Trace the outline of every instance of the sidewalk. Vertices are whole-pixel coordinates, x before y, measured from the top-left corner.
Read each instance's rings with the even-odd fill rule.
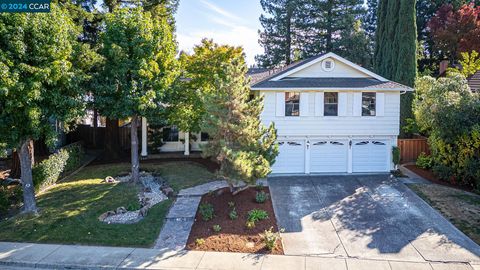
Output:
[[[185,270],[201,269],[222,270],[279,270],[283,269],[290,270],[371,270],[375,269],[398,270],[408,269],[429,270],[439,270],[443,269],[456,270],[480,270],[480,265],[458,264],[454,263],[450,264],[442,263],[386,261],[374,260],[363,260],[352,258],[338,258],[270,255],[244,254],[236,253],[186,251],[170,252],[153,249],[82,246],[17,243],[0,242],[0,269],[21,269],[21,267],[45,269],[140,269]]]

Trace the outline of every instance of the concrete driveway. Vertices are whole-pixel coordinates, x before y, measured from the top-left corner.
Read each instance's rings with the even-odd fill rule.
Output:
[[[467,237],[404,185],[398,181],[389,179],[388,175],[358,175],[354,176],[320,176],[274,177],[268,179],[275,211],[279,225],[285,229],[282,238],[286,255],[316,255],[338,257],[352,257],[370,259],[410,261],[461,262],[480,262],[480,247]]]

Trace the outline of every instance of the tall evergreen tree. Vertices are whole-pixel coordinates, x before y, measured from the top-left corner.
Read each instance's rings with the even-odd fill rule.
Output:
[[[367,0],[366,2],[367,6],[367,10],[366,14],[362,17],[362,26],[365,31],[365,32],[370,40],[374,41],[376,29],[377,27],[377,17],[378,1],[380,0]]]
[[[249,101],[250,93],[249,84],[246,78],[246,67],[243,61],[234,61],[223,65],[226,74],[223,79],[216,76],[212,93],[204,96],[205,100],[206,112],[202,126],[202,130],[208,133],[211,139],[204,148],[203,155],[214,158],[219,162],[220,166],[218,174],[228,182],[233,193],[237,193],[241,189],[234,191],[234,184],[243,181],[248,185],[254,185],[257,179],[266,177],[271,171],[270,167],[273,163],[278,153],[278,148],[276,142],[276,131],[273,123],[267,128],[261,123],[260,116],[263,109],[263,97],[258,97]]]
[[[402,1],[392,0],[380,0],[378,12],[378,25],[376,38],[375,63],[375,69],[377,73],[388,79],[413,87],[417,72],[417,41],[415,0],[406,0]],[[412,117],[412,108],[411,110],[412,95],[408,93],[401,96],[401,117],[400,121],[401,127],[405,126],[407,119]],[[405,135],[402,129],[400,134]]]
[[[261,0],[260,2],[263,9],[266,14],[261,14],[260,21],[264,31],[259,31],[260,36],[259,43],[264,49],[264,54],[256,56],[256,60],[259,65],[263,67],[271,67],[281,65],[287,65],[292,62],[293,52],[296,47],[295,44],[295,36],[296,32],[295,27],[295,23],[299,10],[299,0]]]
[[[320,53],[331,52],[342,54],[341,45],[343,39],[349,37],[348,33],[353,29],[356,21],[360,19],[364,13],[365,15],[364,0],[327,0],[323,1],[313,0],[304,0],[303,10],[307,13],[302,16],[302,21],[298,24],[300,40],[305,56],[312,56]]]

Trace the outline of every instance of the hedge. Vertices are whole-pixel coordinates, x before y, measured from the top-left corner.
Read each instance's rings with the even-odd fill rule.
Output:
[[[84,149],[80,143],[73,143],[60,149],[55,153],[49,156],[49,158],[34,166],[32,172],[34,185],[37,192],[45,189],[54,184],[62,177],[78,168],[82,165],[82,161],[84,157]]]

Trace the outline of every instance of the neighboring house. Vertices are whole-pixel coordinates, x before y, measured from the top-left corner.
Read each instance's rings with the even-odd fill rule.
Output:
[[[472,92],[476,93],[480,93],[480,70],[473,75],[468,78],[467,77],[468,84],[470,87]]]
[[[400,95],[414,89],[388,80],[353,63],[333,53],[328,53],[290,65],[285,69],[253,73],[251,90],[264,96],[264,110],[261,116],[265,126],[274,121],[277,131],[280,152],[272,169],[274,173],[340,173],[387,172],[393,169],[392,158],[392,147],[396,146],[399,133],[400,103]]]
[[[277,131],[280,152],[272,168],[273,173],[293,173],[298,174],[327,173],[387,172],[393,169],[392,158],[392,147],[396,146],[399,133],[400,105],[400,95],[413,89],[386,79],[351,62],[333,53],[329,53],[295,63],[284,68],[271,70],[251,69],[248,75],[251,80],[251,88],[254,93],[264,96],[264,110],[261,116],[265,126],[274,121]],[[189,145],[182,142],[192,137],[189,133],[185,133],[173,128],[165,128],[164,144],[160,151],[183,151],[188,155],[191,147],[195,150],[200,150],[199,145],[208,141],[207,136],[196,135],[197,140]],[[142,155],[146,155],[146,129],[144,129]]]

